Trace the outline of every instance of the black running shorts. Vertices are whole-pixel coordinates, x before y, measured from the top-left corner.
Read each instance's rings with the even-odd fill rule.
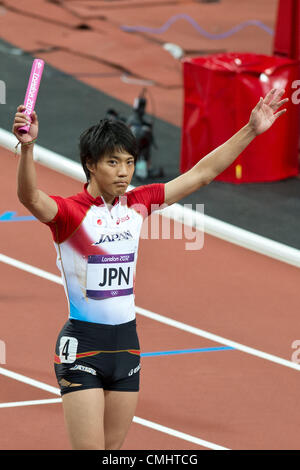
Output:
[[[140,347],[136,329],[136,320],[118,325],[110,325],[93,323],[70,319],[65,324],[59,334],[56,345],[54,364],[55,373],[60,387],[61,395],[74,391],[92,388],[101,388],[105,390],[124,391],[138,391],[140,376]]]

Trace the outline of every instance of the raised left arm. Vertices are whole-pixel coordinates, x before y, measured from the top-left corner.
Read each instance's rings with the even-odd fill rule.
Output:
[[[261,134],[271,127],[278,117],[285,113],[286,109],[276,112],[279,108],[288,101],[288,98],[280,100],[286,90],[280,90],[272,89],[265,98],[261,98],[251,113],[249,122],[227,141],[216,149],[201,159],[195,166],[185,173],[165,184],[165,203],[170,205],[176,202],[197,190],[202,186],[209,184],[213,179],[227,168],[232,163],[257,135]]]

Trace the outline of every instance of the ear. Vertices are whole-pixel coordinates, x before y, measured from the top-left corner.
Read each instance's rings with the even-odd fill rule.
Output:
[[[91,160],[88,160],[87,158],[86,162],[86,166],[91,174],[93,174],[95,171],[95,167],[96,167],[95,163]]]

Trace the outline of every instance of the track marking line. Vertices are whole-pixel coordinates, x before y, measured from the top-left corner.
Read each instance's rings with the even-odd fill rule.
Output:
[[[43,390],[56,395],[60,395],[60,392],[59,388],[51,386],[40,381],[33,379],[30,378],[21,374],[14,372],[2,367],[0,367],[0,374],[12,379],[19,381],[26,384]]]
[[[210,340],[238,350],[243,352],[260,358],[295,370],[300,371],[300,364],[273,355],[225,338],[215,334],[200,329],[172,319],[137,306],[134,308],[138,314],[162,323]],[[61,285],[63,285],[62,280],[60,277],[30,265],[14,259],[0,253],[0,261],[30,273],[41,277]]]
[[[136,306],[136,313],[151,319],[193,334],[199,336],[203,337],[210,340],[214,342],[220,343],[232,348],[240,351],[269,361],[290,368],[300,371],[300,364],[298,364],[271,354],[269,354],[251,347],[246,346],[237,342],[233,341],[212,333],[200,329],[172,319],[142,308]]]
[[[0,222],[8,222],[25,221],[29,221],[33,220],[37,221],[37,219],[33,216],[16,216],[17,212],[15,212],[7,211],[0,215]]]
[[[202,439],[196,437],[182,432],[153,422],[145,419],[134,416],[132,421],[135,423],[172,436],[210,449],[217,450],[232,450]],[[13,402],[0,403],[0,408],[7,408],[24,406],[28,406],[61,403],[62,401],[61,397],[56,399],[52,399],[34,400],[27,401]]]
[[[230,450],[232,449],[225,448],[210,442],[195,437],[181,432],[164,426],[158,424],[138,417],[134,417],[133,422],[156,430],[179,438],[196,444],[205,447],[215,450]]]
[[[10,265],[17,268],[35,275],[40,277],[51,281],[55,283],[63,285],[61,277],[50,273],[41,269],[35,267],[26,263],[20,261],[9,257],[0,253],[0,262],[2,262]]]
[[[62,401],[61,397],[56,399],[52,399],[36,400],[26,401],[14,402],[0,403],[0,408],[7,408],[12,407],[27,406],[44,404],[61,403]]]
[[[142,353],[141,352],[141,357],[151,357],[160,356],[171,355],[186,354],[203,352],[218,351],[235,350],[234,348],[228,347],[209,347],[211,348],[206,348],[190,349],[182,350],[162,351]]]

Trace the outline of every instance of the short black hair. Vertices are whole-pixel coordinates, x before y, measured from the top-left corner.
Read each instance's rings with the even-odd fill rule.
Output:
[[[112,154],[116,151],[125,152],[133,156],[136,163],[138,155],[138,148],[136,138],[126,123],[119,120],[102,119],[100,122],[84,131],[80,136],[79,146],[81,163],[88,182],[90,179],[90,172],[87,167],[87,160],[96,164],[103,156]]]

